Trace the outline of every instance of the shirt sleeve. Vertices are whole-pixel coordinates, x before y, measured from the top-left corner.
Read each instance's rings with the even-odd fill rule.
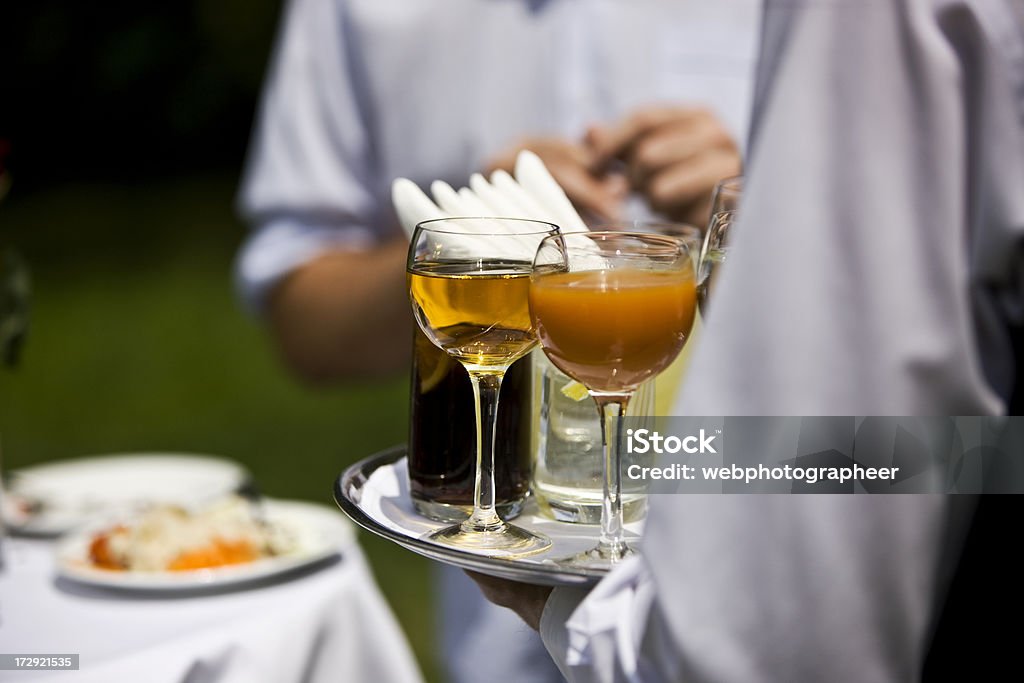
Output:
[[[331,248],[363,249],[377,242],[393,220],[375,168],[373,149],[373,106],[366,89],[366,71],[359,55],[358,37],[347,18],[344,0],[291,0],[287,4],[261,103],[238,202],[241,213],[253,229],[239,253],[235,266],[236,287],[248,308],[258,311],[268,290],[288,272]]]
[[[716,289],[714,304],[674,412],[685,415],[963,415],[1000,413],[1007,397],[1004,372],[1014,364],[1006,329],[1020,322],[1022,248],[1024,241],[1024,144],[1020,84],[1010,66],[1022,43],[1007,3],[934,0],[785,0],[767,1],[743,213]],[[575,603],[557,592],[542,623],[544,640],[570,681],[885,681],[918,679],[949,570],[970,506],[964,497],[924,495],[834,496],[653,496],[641,561],[621,564],[587,597]]]

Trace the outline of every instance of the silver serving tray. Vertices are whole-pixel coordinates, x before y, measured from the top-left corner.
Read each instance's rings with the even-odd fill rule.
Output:
[[[409,495],[406,461],[406,447],[402,445],[385,450],[353,464],[340,475],[335,484],[335,499],[342,510],[357,524],[370,532],[394,542],[416,553],[437,561],[496,577],[540,585],[559,586],[596,584],[611,568],[567,564],[564,559],[596,546],[599,534],[599,526],[555,522],[539,514],[535,502],[531,499],[514,523],[525,528],[543,533],[553,540],[552,548],[540,554],[518,559],[494,558],[437,544],[426,539],[427,534],[446,525],[423,517],[414,510]],[[639,537],[639,524],[628,524],[626,537],[635,544]]]

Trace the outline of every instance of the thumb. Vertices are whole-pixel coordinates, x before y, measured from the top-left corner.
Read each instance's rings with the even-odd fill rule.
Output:
[[[591,170],[595,172],[601,171],[617,155],[622,152],[625,146],[621,136],[616,134],[613,128],[604,124],[594,124],[588,127],[584,135],[583,143],[590,153]]]

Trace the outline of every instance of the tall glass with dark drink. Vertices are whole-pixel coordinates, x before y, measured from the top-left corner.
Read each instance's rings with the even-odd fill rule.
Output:
[[[463,365],[436,346],[417,327],[414,336],[414,350],[410,392],[411,402],[408,462],[411,498],[418,512],[433,519],[452,522],[464,520],[472,510],[474,490],[475,426],[472,388],[468,374]],[[497,432],[502,435],[495,443],[496,508],[502,518],[511,519],[518,515],[528,494],[532,471],[530,447],[530,414],[531,376],[529,358],[514,362],[505,375],[500,392]]]

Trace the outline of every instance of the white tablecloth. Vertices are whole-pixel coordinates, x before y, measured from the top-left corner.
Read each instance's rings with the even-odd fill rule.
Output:
[[[4,544],[6,567],[0,571],[0,653],[80,654],[80,671],[0,671],[0,681],[131,683],[327,683],[415,683],[422,680],[405,638],[376,587],[360,549],[354,544],[344,547],[341,562],[284,582],[220,594],[185,597],[148,594],[144,596],[91,588],[56,579],[51,542],[8,538]]]

